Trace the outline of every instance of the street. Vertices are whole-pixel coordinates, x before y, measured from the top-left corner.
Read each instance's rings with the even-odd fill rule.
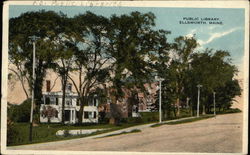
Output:
[[[146,127],[141,129],[142,132],[126,134],[108,137],[100,138],[86,138],[76,139],[65,141],[53,142],[40,144],[28,145],[13,147],[8,147],[8,149],[13,150],[21,149],[30,150],[59,150],[82,151],[122,151],[145,152],[193,152],[216,153],[220,152],[227,153],[238,153],[242,152],[242,113],[237,113],[235,114],[231,114],[219,115],[215,118],[211,118],[195,122],[173,125],[164,125],[154,128],[150,127]]]

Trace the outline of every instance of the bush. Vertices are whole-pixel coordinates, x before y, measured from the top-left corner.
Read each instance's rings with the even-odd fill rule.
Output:
[[[220,114],[234,113],[237,113],[242,112],[240,109],[236,108],[231,108],[223,111],[217,112],[215,113]]]
[[[9,104],[8,107],[8,113],[7,111],[9,119],[13,121],[14,122],[29,122],[30,118],[30,112],[31,104],[31,100],[29,99],[25,100],[24,102],[19,105],[13,105]]]
[[[128,118],[122,118],[120,122],[123,123],[128,123]]]
[[[135,123],[143,123],[143,121],[141,117],[136,117],[135,119]]]

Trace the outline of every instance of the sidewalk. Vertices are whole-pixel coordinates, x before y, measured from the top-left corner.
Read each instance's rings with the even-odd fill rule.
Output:
[[[47,142],[41,143],[31,144],[16,146],[7,147],[7,149],[14,150],[24,149],[26,145],[28,147],[32,145],[33,148],[42,146],[54,145],[55,143],[60,144],[69,144],[75,142],[80,141],[84,139],[89,139],[100,138],[111,135],[123,133],[121,132],[129,132],[135,129],[142,130],[146,128],[150,128],[152,125],[159,124],[159,122],[156,123],[152,123],[141,125],[130,127],[118,130],[105,133],[92,136],[85,137],[81,138],[72,139],[68,140],[57,141],[51,142]],[[196,118],[194,117],[185,117],[187,118],[174,119],[176,120],[162,121],[162,123],[164,123],[175,122],[189,119]]]

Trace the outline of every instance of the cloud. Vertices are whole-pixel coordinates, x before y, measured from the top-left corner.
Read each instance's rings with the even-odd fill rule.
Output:
[[[221,26],[217,25],[212,25],[214,26],[209,26],[208,28],[209,30],[213,30]]]
[[[197,29],[193,29],[186,35],[184,35],[188,38],[190,38],[194,36],[197,31]]]
[[[209,43],[216,39],[224,36],[236,31],[237,30],[241,28],[239,27],[235,27],[237,28],[233,28],[223,32],[220,32],[210,33],[210,36],[206,41],[202,40],[198,40],[198,42],[200,45],[201,46]]]

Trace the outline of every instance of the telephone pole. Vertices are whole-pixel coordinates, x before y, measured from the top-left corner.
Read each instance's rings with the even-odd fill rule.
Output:
[[[200,84],[197,85],[198,89],[198,97],[197,110],[197,117],[199,117],[199,112],[200,98],[200,88],[203,86]]]
[[[36,79],[35,72],[35,66],[36,68],[35,64],[36,62],[35,57],[36,59],[35,54],[36,54],[35,52],[36,50],[35,41],[40,37],[32,36],[30,37],[28,37],[32,40],[33,44],[33,58],[32,73],[32,91],[31,106],[30,121],[30,128],[29,139],[30,143],[32,141],[32,137],[33,121],[33,116],[34,102],[35,98],[34,100],[34,95],[35,77]]]
[[[215,94],[217,93],[213,92],[213,97],[214,101],[213,99],[214,103],[214,117],[216,114],[216,109],[215,96]]]

